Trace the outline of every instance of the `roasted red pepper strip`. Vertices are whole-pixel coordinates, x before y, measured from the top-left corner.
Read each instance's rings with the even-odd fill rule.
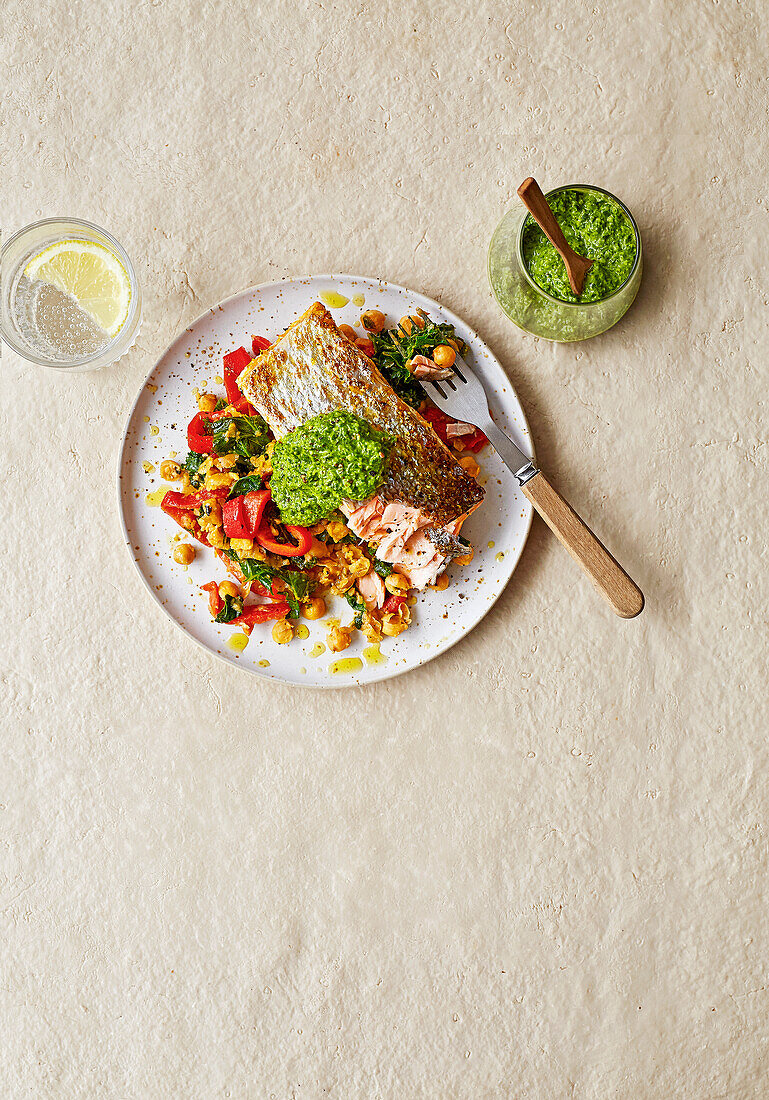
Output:
[[[208,593],[209,610],[212,617],[215,618],[224,605],[223,601],[220,596],[216,582],[211,581],[201,587],[201,589]]]
[[[228,489],[216,489],[188,495],[170,491],[166,493],[161,505],[162,511],[175,521],[185,530],[190,532],[199,541],[205,545],[210,545],[209,541],[199,524],[194,514],[194,509],[204,504],[207,500],[214,499],[221,502],[225,499],[228,493]],[[189,516],[192,522],[191,527],[181,521],[183,516]]]
[[[436,433],[443,442],[447,443],[446,429],[449,419],[442,411],[433,407],[429,407],[421,413],[423,418],[429,422]]]
[[[255,357],[268,348],[272,345],[266,338],[259,336],[252,336],[252,346],[253,356]]]
[[[224,488],[209,490],[202,490],[193,494],[185,494],[171,491],[166,493],[161,506],[164,511],[177,510],[190,511],[211,499],[221,502],[226,500],[230,489]]]
[[[204,540],[199,533],[199,526],[191,508],[179,505],[172,502],[166,503],[165,497],[161,504],[161,510],[181,526],[186,531],[191,533],[202,542]],[[168,492],[166,496],[179,497],[182,495]],[[189,517],[188,523],[182,522],[182,518],[186,516]]]
[[[237,383],[237,378],[249,363],[252,357],[244,347],[240,347],[224,356],[224,382],[228,402],[233,405],[243,397]]]
[[[286,525],[286,529],[297,541],[296,545],[289,543],[282,543],[277,539],[266,524],[260,527],[253,538],[266,550],[274,554],[284,557],[301,557],[309,550],[312,543],[312,534],[308,528],[299,526]]]
[[[250,491],[242,497],[244,514],[244,525],[249,529],[246,537],[254,538],[260,528],[265,508],[271,498],[271,494],[269,489]]]
[[[446,415],[443,411],[433,407],[429,407],[420,415],[431,424],[433,429],[442,441],[449,447],[453,441],[449,441],[447,435],[447,425],[457,422]],[[458,438],[464,449],[477,453],[488,441],[486,435],[477,427],[473,433]]]
[[[390,614],[397,613],[400,607],[405,601],[407,597],[398,595],[392,594],[385,601],[382,608],[382,614]]]
[[[252,537],[247,523],[243,505],[243,496],[238,496],[225,502],[222,508],[223,524],[224,532],[229,538],[242,539],[248,539]]]
[[[199,411],[189,423],[187,430],[187,438],[189,449],[197,453],[210,454],[213,452],[213,435],[207,432],[206,428],[210,416]]]
[[[266,604],[252,605],[245,607],[240,615],[230,621],[229,625],[233,626],[242,625],[251,625],[277,619],[285,618],[289,611],[289,604],[285,601]]]
[[[479,453],[488,442],[488,439],[480,429],[476,428],[475,432],[471,435],[461,437],[461,441],[465,449],[475,453]]]
[[[256,415],[256,409],[248,401],[245,397],[241,396],[235,401],[230,403],[234,411],[229,407],[209,414],[209,420],[214,421],[230,417],[237,415],[242,416],[252,416]]]

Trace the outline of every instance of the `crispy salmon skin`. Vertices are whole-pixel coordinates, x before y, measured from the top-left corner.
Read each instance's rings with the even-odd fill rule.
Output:
[[[263,416],[278,439],[316,415],[341,409],[354,413],[396,438],[379,495],[386,500],[403,502],[430,515],[437,527],[450,523],[477,507],[485,491],[470,477],[424,419],[399,398],[371,360],[340,333],[329,311],[317,301],[268,348],[247,366],[237,380],[242,392]]]

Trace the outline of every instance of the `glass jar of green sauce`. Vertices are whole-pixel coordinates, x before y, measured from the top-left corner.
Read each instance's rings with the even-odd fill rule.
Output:
[[[565,342],[583,340],[605,331],[623,316],[638,292],[642,274],[642,245],[637,225],[627,207],[607,191],[590,185],[568,185],[549,192],[546,197],[568,241],[576,251],[594,261],[578,299],[571,291],[562,260],[523,206],[508,211],[496,229],[489,248],[488,267],[491,286],[501,308],[514,323],[529,333],[551,340]]]

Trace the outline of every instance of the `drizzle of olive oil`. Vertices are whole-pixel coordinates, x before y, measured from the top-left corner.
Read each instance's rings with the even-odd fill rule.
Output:
[[[324,304],[333,309],[345,306],[349,301],[349,299],[336,291],[321,292],[320,297]]]
[[[151,462],[145,461],[142,464],[145,473],[150,474],[154,472],[155,466]]]
[[[387,655],[381,653],[380,643],[374,643],[363,650],[363,655],[368,665],[377,665],[385,663],[388,659]]]
[[[329,672],[332,674],[339,674],[356,672],[363,667],[363,663],[361,659],[357,657],[351,657],[336,660],[329,665]]]
[[[305,625],[300,623],[296,627],[296,635],[301,639],[307,639],[309,636],[309,628]]]
[[[365,298],[363,294],[356,294],[352,296],[352,301],[355,306],[359,308],[363,306],[365,302]]]
[[[326,646],[322,643],[316,643],[313,648],[309,654],[310,658],[317,658],[325,652]]]
[[[501,562],[505,556],[504,552],[499,551],[495,556],[495,561],[497,562]]]
[[[157,436],[159,433],[159,426],[157,425],[152,425],[150,428],[150,432],[153,436]]]
[[[270,666],[270,664],[269,660],[263,659],[258,662],[258,666],[262,668],[266,668]]]
[[[160,506],[166,494],[170,490],[168,486],[163,486],[158,489],[147,493],[146,498],[147,504],[153,507]]]
[[[487,543],[489,549],[493,549],[495,546],[495,541],[492,540]]]
[[[247,645],[249,639],[247,635],[240,633],[236,633],[229,638],[227,642],[228,647],[237,652],[242,652]]]
[[[154,394],[157,393],[158,387],[156,384],[149,383],[148,382],[147,387],[150,392]]]

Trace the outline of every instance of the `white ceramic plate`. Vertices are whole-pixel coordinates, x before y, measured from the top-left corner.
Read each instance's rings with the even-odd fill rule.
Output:
[[[318,642],[325,644],[326,628],[323,620],[307,623],[310,637],[279,646],[271,638],[271,624],[256,626],[244,651],[235,651],[228,644],[236,629],[211,622],[202,583],[225,579],[225,570],[209,548],[198,546],[195,561],[187,568],[176,564],[171,557],[179,527],[156,506],[165,485],[158,472],[161,461],[175,451],[182,462],[187,451],[186,426],[196,410],[193,388],[222,390],[222,355],[260,334],[272,340],[315,301],[332,291],[350,300],[344,307],[331,309],[336,321],[357,326],[362,307],[381,309],[390,324],[421,307],[436,321],[450,321],[468,345],[468,361],[484,382],[496,421],[528,453],[533,453],[528,426],[516,394],[497,360],[478,335],[449,310],[418,293],[376,279],[339,275],[296,277],[246,290],[203,314],[185,330],[160,358],[139,393],[126,425],[119,466],[119,504],[127,546],[149,591],[174,622],[210,652],[253,673],[283,682],[320,687],[337,687],[381,681],[416,667],[449,649],[481,620],[500,594],[515,569],[531,525],[532,507],[490,446],[478,455],[487,494],[480,508],[465,524],[462,531],[476,550],[470,566],[449,566],[451,584],[445,592],[429,591],[418,596],[411,627],[396,639],[382,639],[383,662],[371,664],[362,655],[369,643],[357,631],[351,648],[338,655],[325,650],[318,658],[309,656]],[[331,672],[331,665],[340,658],[359,658],[360,667],[342,672]],[[330,612],[348,623],[353,613],[345,601],[337,600]]]

